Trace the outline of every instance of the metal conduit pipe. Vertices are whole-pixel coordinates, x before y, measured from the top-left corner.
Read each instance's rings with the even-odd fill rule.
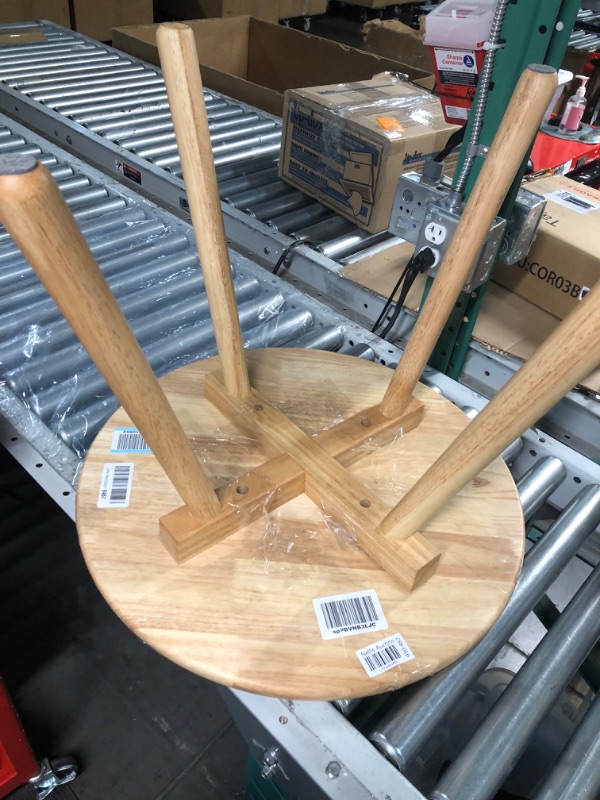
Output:
[[[443,719],[454,707],[469,687],[482,672],[558,576],[564,567],[575,555],[586,539],[600,523],[600,486],[593,485],[584,488],[568,505],[544,535],[526,554],[522,571],[512,596],[497,621],[479,643],[459,661],[420,683],[411,693],[396,705],[371,734],[371,741],[403,772],[435,732]]]
[[[431,795],[432,800],[491,800],[516,763],[532,735],[600,636],[600,567],[598,565],[562,613],[558,622],[546,635],[497,701],[461,754],[450,766]]]
[[[520,499],[523,509],[524,518],[529,521],[564,480],[566,476],[566,469],[564,465],[558,458],[546,456],[537,461],[520,479],[517,484]]]
[[[534,800],[596,800],[600,792],[600,695],[597,695],[592,705],[588,710],[534,798]]]

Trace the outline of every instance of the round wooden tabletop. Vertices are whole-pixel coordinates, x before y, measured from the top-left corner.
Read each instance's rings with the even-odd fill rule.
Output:
[[[489,629],[508,601],[520,571],[525,543],[523,517],[515,485],[502,459],[497,459],[464,489],[421,532],[443,552],[436,575],[415,591],[409,594],[360,550],[349,531],[338,530],[304,494],[185,563],[176,564],[158,539],[158,518],[183,504],[151,453],[111,453],[114,429],[132,424],[120,408],[99,433],[86,459],[77,492],[77,523],[83,553],[93,578],[109,604],[130,629],[159,652],[193,672],[222,684],[262,694],[295,699],[331,699],[361,697],[395,689],[431,674],[459,658]],[[247,352],[251,385],[311,435],[379,402],[391,377],[391,371],[380,365],[333,353],[307,350],[275,349]],[[467,416],[440,395],[419,384],[416,396],[425,404],[424,419],[416,429],[377,449],[364,445],[364,456],[348,470],[391,508],[467,424]],[[241,433],[203,398],[203,376],[218,367],[218,359],[207,359],[162,377],[161,384],[214,486],[220,486],[266,460],[254,440]],[[324,640],[313,605],[314,599],[375,590],[388,627]],[[403,637],[412,657],[371,678],[355,652],[398,633]],[[129,507],[98,508],[98,499],[104,464],[134,463]]]

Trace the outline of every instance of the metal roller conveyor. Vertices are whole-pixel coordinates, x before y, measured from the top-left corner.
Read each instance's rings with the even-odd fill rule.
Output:
[[[440,727],[473,687],[537,602],[582,552],[595,565],[590,544],[600,523],[600,467],[539,430],[531,429],[502,453],[517,480],[524,512],[542,537],[531,547],[513,596],[489,634],[457,664],[405,692],[382,696],[372,705],[357,698],[332,704],[295,702],[227,691],[224,697],[255,756],[277,783],[304,798],[423,800],[431,789],[421,787],[413,765],[422,765]],[[0,141],[11,141],[15,152],[33,152],[56,176],[103,271],[155,371],[160,374],[215,352],[213,328],[208,316],[204,285],[190,226],[6,118],[0,116]],[[71,515],[80,460],[116,403],[59,313],[5,233],[0,228],[0,439]],[[532,741],[533,729],[580,664],[597,635],[598,574],[597,568],[474,734],[470,735],[443,776],[433,775],[436,799],[491,797],[526,744]],[[231,258],[243,334],[246,347],[287,346],[333,350],[360,358],[395,365],[402,351],[233,252]],[[287,187],[277,199],[267,188],[279,186],[273,152],[259,154],[240,169],[235,150],[219,170],[222,198],[229,198],[231,219],[252,219],[241,212],[287,196]],[[359,251],[376,252],[387,241],[357,232],[314,203],[282,210],[272,221],[296,222],[285,243],[297,238],[319,245],[319,231],[328,233],[337,258],[353,259]],[[563,757],[556,759],[552,791],[575,785],[580,796],[598,780],[597,759],[587,757],[599,716],[596,702],[576,730]],[[37,54],[71,55],[74,41],[101,64],[106,79],[137,76],[141,62],[48,24],[49,39]],[[90,113],[96,126],[113,125],[103,146],[113,159],[124,151],[105,147],[120,135],[132,139],[162,133],[170,119],[162,107],[119,118],[115,109]],[[429,369],[424,382],[473,415],[486,403],[479,394]],[[213,131],[237,130],[229,121],[256,111],[233,103],[240,110],[229,117],[232,101],[207,94],[226,125]],[[39,91],[56,91],[51,67],[50,74],[35,77]],[[36,70],[26,52],[7,57],[0,47],[0,64],[17,59]],[[548,786],[536,786],[540,799],[549,800]],[[45,106],[46,122],[60,119]],[[268,227],[254,219],[258,233]],[[272,239],[262,239],[261,247],[271,247]],[[144,124],[162,126],[151,133]]]
[[[20,119],[35,121],[37,128],[62,141],[68,138],[77,142],[77,151],[114,173],[116,162],[124,160],[141,174],[141,185],[178,212],[183,188],[178,154],[161,72],[154,67],[52,23],[40,23],[48,42],[0,49],[0,80],[5,91],[0,93],[0,107],[12,114],[15,105],[4,94],[23,102]],[[316,227],[316,223],[334,215],[279,180],[276,161],[280,148],[281,120],[205,89],[210,132],[217,167],[231,166],[235,171],[223,180],[222,198],[233,207],[249,211],[244,220],[245,225],[256,226],[255,220],[269,223],[274,238],[270,250],[275,262],[291,239],[307,239],[323,248],[339,235],[339,228]],[[268,203],[288,191],[298,205],[309,206],[304,214],[291,216],[254,206],[262,202]],[[268,156],[273,156],[272,166],[246,181],[255,163]],[[343,249],[345,257],[363,250],[360,234],[354,241],[348,238]],[[236,178],[241,192],[254,188],[263,190],[249,200],[236,198]],[[308,226],[312,228],[310,238],[298,231]],[[351,222],[343,231],[359,231]],[[232,226],[229,237],[236,239],[236,226]]]
[[[30,133],[16,123],[0,117],[0,142],[11,142],[11,152],[31,152],[49,167],[77,217],[90,247],[157,375],[215,353],[214,333],[191,227],[73,159]],[[2,382],[0,407],[5,417],[18,416],[20,407],[33,414],[49,442],[63,442],[80,457],[105,419],[116,408],[113,396],[41,284],[5,231],[0,229],[0,378]],[[299,346],[338,350],[365,336],[376,359],[376,338],[275,278],[245,259],[232,255],[234,281],[242,329],[247,347],[272,347],[294,342]]]

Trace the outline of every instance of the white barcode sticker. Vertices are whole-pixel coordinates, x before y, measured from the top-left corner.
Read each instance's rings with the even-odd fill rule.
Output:
[[[399,633],[377,642],[369,646],[356,651],[358,657],[370,678],[374,677],[415,658],[413,654],[403,637]]]
[[[387,629],[388,625],[375,590],[364,591],[314,599],[313,604],[322,637],[326,640],[368,632]]]
[[[600,204],[590,199],[582,197],[565,190],[557,190],[546,195],[547,199],[551,200],[580,214],[586,214],[600,208]]]
[[[150,453],[151,451],[142,435],[136,428],[131,427],[129,428],[122,427],[114,429],[111,448],[111,452],[116,453]]]
[[[108,463],[104,464],[97,504],[99,508],[124,508],[129,506],[134,466],[132,463]]]

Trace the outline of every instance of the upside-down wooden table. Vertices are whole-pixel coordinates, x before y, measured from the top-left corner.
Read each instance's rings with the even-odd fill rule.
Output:
[[[520,569],[524,546],[523,520],[515,485],[498,454],[582,376],[600,356],[600,337],[593,323],[600,297],[594,292],[494,401],[466,428],[467,418],[448,401],[419,384],[418,378],[555,88],[555,71],[533,66],[522,78],[398,370],[333,353],[287,349],[243,351],[209,141],[193,35],[185,25],[161,26],[158,41],[220,357],[193,364],[156,381],[55,185],[43,167],[25,158],[0,162],[0,216],[124,406],[107,422],[88,454],[78,488],[77,521],[82,548],[93,578],[111,606],[132,630],[167,657],[204,676],[233,687],[288,698],[324,699],[363,696],[396,688],[428,675],[461,656],[487,631],[508,601]],[[133,463],[127,508],[98,507],[107,464]],[[153,452],[114,455],[111,450],[115,427],[137,426]],[[373,646],[371,661],[355,652]],[[348,593],[362,596],[358,602],[339,600]],[[313,600],[338,597],[327,607]],[[382,608],[370,605],[373,591]],[[386,649],[376,644],[393,636]]]

